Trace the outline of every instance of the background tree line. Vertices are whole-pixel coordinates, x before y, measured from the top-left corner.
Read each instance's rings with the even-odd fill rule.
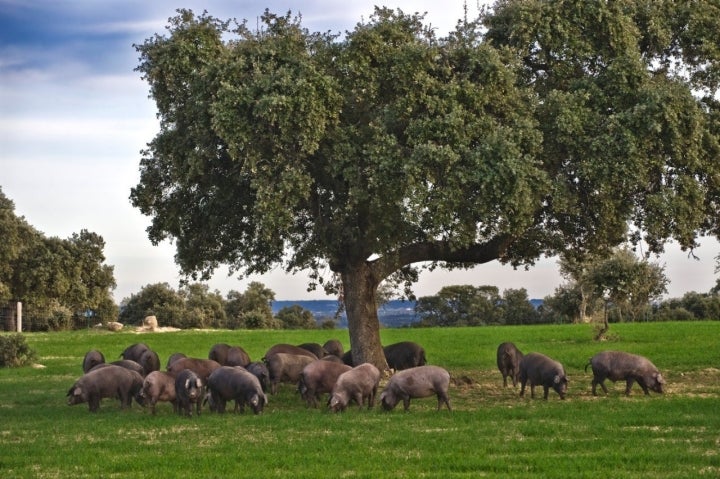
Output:
[[[103,251],[105,246],[102,236],[84,229],[68,238],[48,237],[33,227],[22,217],[16,216],[14,204],[0,189],[0,231],[3,237],[0,243],[0,307],[6,311],[6,318],[14,319],[14,302],[21,301],[25,306],[26,310],[32,314],[33,320],[29,326],[34,330],[69,329],[86,323],[88,311],[99,321],[116,319],[118,309],[110,293],[116,286],[113,266],[106,265]]]
[[[606,332],[611,322],[638,321],[716,320],[720,318],[720,280],[708,293],[688,292],[683,297],[660,300],[668,281],[661,266],[638,257],[628,248],[618,248],[608,257],[596,256],[583,263],[563,256],[559,262],[561,272],[567,281],[556,289],[554,294],[545,297],[537,308],[531,302],[525,289],[507,289],[501,294],[496,286],[473,286],[467,285],[443,287],[437,295],[419,298],[415,308],[420,320],[416,326],[468,326],[554,323],[597,322],[599,337]]]
[[[185,284],[176,291],[166,283],[158,283],[145,286],[137,293],[123,300],[120,307],[119,321],[131,325],[139,325],[146,316],[155,315],[162,326],[182,328],[268,329],[299,329],[334,328],[335,324],[331,319],[326,319],[319,325],[312,313],[298,305],[284,307],[274,316],[270,305],[275,298],[275,293],[260,282],[251,282],[244,292],[230,291],[224,299],[219,291],[211,291],[207,285],[199,283]]]

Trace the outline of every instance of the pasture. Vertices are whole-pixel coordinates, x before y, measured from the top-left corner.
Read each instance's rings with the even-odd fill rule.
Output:
[[[28,343],[37,352],[40,368],[0,369],[0,478],[63,478],[290,477],[294,478],[437,477],[548,477],[679,478],[720,476],[720,322],[613,324],[610,331],[617,338],[601,343],[593,342],[590,325],[528,326],[432,329],[384,329],[381,333],[384,344],[411,339],[425,347],[429,363],[446,367],[454,378],[450,390],[453,412],[435,410],[436,398],[413,400],[406,414],[401,405],[391,412],[353,408],[340,414],[306,408],[292,385],[282,385],[261,415],[205,412],[199,417],[186,418],[174,414],[169,403],[159,403],[155,417],[134,403],[130,410],[120,411],[118,400],[104,399],[98,413],[90,414],[86,404],[67,407],[66,392],[82,373],[81,362],[86,351],[97,348],[112,362],[128,344],[143,342],[159,353],[163,369],[168,356],[176,351],[202,358],[219,341],[241,346],[257,361],[273,343],[321,342],[336,337],[348,348],[347,331],[187,331],[151,333],[81,331],[27,334]],[[567,399],[562,402],[552,390],[548,401],[541,398],[518,397],[519,388],[504,388],[495,364],[495,350],[501,341],[513,341],[523,352],[540,351],[563,363],[570,380]],[[624,397],[624,383],[607,383],[610,394],[593,397],[590,392],[591,372],[583,369],[591,355],[605,349],[624,350],[649,357],[667,379],[667,393],[646,397],[636,384],[630,397]]]

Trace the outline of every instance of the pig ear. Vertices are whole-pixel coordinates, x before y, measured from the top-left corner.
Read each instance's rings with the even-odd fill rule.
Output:
[[[81,396],[82,394],[82,389],[79,387],[78,387],[74,389],[73,394],[75,396]]]
[[[561,377],[558,375],[556,375],[553,380],[555,384],[559,384],[561,381]]]
[[[190,386],[190,380],[188,379],[186,379],[185,384],[185,389],[188,389]]]
[[[660,373],[657,373],[655,376],[656,379],[658,383],[663,384],[665,384],[665,380],[664,379]]]
[[[198,388],[202,388],[202,382],[200,378],[196,378],[196,387]]]

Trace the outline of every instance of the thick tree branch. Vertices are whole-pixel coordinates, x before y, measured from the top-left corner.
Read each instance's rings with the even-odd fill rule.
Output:
[[[401,268],[419,262],[473,263],[480,264],[486,263],[502,257],[512,241],[512,237],[508,235],[500,235],[484,243],[477,243],[461,248],[456,248],[446,241],[426,242],[416,243],[399,248],[395,253],[391,253],[376,260],[372,266],[376,278],[380,281]]]

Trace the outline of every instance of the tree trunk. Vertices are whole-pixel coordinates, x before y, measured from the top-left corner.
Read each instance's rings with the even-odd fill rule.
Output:
[[[607,301],[605,301],[603,316],[603,322],[598,330],[594,339],[597,341],[602,341],[606,339],[605,335],[609,329],[609,326]]]
[[[372,364],[382,371],[388,368],[382,347],[379,331],[380,327],[377,311],[376,294],[379,283],[374,277],[372,270],[368,264],[364,262],[359,265],[347,267],[341,274],[343,289],[345,294],[344,299],[348,323],[351,350],[354,364],[358,365],[367,362]]]
[[[584,289],[581,285],[580,290],[581,299],[579,307],[579,322],[582,324],[586,323],[589,321],[587,317],[587,309],[588,299]]]

